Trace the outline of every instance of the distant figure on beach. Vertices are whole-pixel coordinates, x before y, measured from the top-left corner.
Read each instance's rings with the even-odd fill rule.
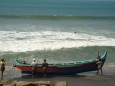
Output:
[[[5,70],[5,60],[3,59],[1,59],[0,64],[0,69],[2,78],[3,76],[3,74]]]
[[[103,62],[99,54],[99,51],[98,54],[97,60],[98,59],[97,65],[98,63],[97,74],[96,72],[97,76],[99,74],[99,70],[101,70],[101,75],[103,75],[102,66],[103,66]]]
[[[98,54],[97,59],[100,59],[101,58],[99,54],[99,51]]]
[[[32,78],[37,76],[37,64],[38,64],[34,58],[33,61],[30,66],[32,66]]]
[[[46,59],[44,59],[44,62],[42,64],[44,77],[45,79],[47,74],[48,62],[47,64]]]

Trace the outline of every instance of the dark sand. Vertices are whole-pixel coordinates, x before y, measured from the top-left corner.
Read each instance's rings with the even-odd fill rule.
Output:
[[[115,76],[106,75],[105,77],[105,75],[103,76],[89,75],[83,75],[79,74],[81,75],[73,75],[69,76],[65,75],[66,76],[62,75],[64,76],[49,76],[46,78],[45,79],[41,77],[39,77],[32,79],[31,76],[24,76],[21,78],[16,80],[21,81],[29,81],[31,82],[34,81],[32,82],[37,81],[50,81],[54,83],[58,82],[59,81],[67,81],[68,85],[69,86],[115,86]]]
[[[67,81],[68,85],[69,86],[115,86],[115,67],[106,67],[104,68],[103,69],[103,76],[99,75],[96,75],[96,71],[92,72],[82,73],[75,75],[48,75],[47,78],[44,79],[42,76],[37,76],[36,78],[32,79],[31,75],[22,75],[20,71],[19,70],[17,71],[15,68],[14,71],[15,69],[16,70],[15,72],[11,72],[14,70],[13,69],[11,69],[10,67],[11,71],[10,71],[11,73],[8,73],[9,70],[5,70],[8,72],[5,72],[4,77],[4,79],[10,79],[20,81],[28,81],[32,82],[37,81],[50,81],[54,83],[58,82],[59,81]]]

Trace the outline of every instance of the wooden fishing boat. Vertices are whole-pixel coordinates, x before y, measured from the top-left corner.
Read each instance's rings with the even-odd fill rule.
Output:
[[[55,75],[59,74],[57,75],[70,75],[78,73],[86,72],[91,71],[96,71],[98,67],[98,63],[97,65],[98,59],[93,59],[91,60],[77,61],[70,62],[60,63],[50,64],[48,65],[47,74],[51,74]],[[28,74],[32,74],[32,68],[29,63],[24,63],[18,60],[16,60],[15,66],[22,71],[22,73]],[[42,74],[43,72],[42,64],[38,64],[37,67],[37,72],[38,74]],[[101,57],[101,59],[104,65],[107,56],[107,52],[105,52]]]

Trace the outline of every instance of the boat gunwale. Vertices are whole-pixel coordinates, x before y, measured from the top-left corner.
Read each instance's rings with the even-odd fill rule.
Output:
[[[52,64],[54,63],[50,64],[49,62],[49,67],[69,67],[80,66],[86,64],[94,63],[98,61],[98,59],[93,59],[89,60],[79,61],[68,62],[62,63],[58,63]],[[30,64],[28,63],[22,64],[24,63],[18,60],[16,60],[16,65],[19,66],[30,66]],[[104,62],[106,59],[107,52],[105,52],[101,57],[101,58]],[[40,67],[43,65],[41,64],[36,65],[39,67]]]

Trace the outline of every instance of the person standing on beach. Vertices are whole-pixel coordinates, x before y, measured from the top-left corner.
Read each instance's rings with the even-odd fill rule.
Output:
[[[2,78],[3,76],[3,74],[5,70],[5,60],[3,59],[1,59],[0,64],[0,69]]]
[[[44,78],[46,78],[47,73],[48,63],[47,63],[45,58],[43,64],[42,62],[43,70]]]
[[[98,54],[97,59],[100,59],[101,58],[99,54],[99,51]]]
[[[37,71],[37,64],[38,64],[34,58],[33,61],[30,66],[32,66],[32,78],[35,77],[36,77]]]
[[[101,58],[99,54],[99,51],[98,53],[98,57],[97,58],[98,60],[97,65],[98,63],[97,74],[96,72],[97,76],[99,74],[99,70],[101,70],[101,75],[103,75],[103,73],[102,69],[103,63]]]

